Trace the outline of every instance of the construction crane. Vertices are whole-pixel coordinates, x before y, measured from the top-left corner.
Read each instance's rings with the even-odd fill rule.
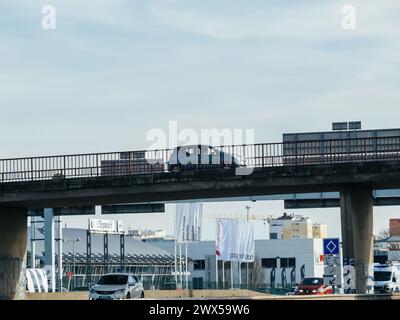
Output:
[[[236,219],[247,220],[247,213],[203,213],[203,218],[206,219]],[[263,213],[265,214],[249,214],[248,216],[249,220],[261,220],[265,222],[269,222],[271,218],[275,217],[276,215],[268,213]]]

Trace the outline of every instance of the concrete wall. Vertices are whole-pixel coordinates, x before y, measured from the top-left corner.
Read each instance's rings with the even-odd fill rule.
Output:
[[[145,298],[154,299],[163,299],[170,298],[172,299],[185,298],[228,297],[253,297],[263,295],[258,292],[247,290],[186,290],[150,290],[145,292]],[[89,300],[89,292],[65,292],[61,293],[57,292],[55,293],[27,293],[25,299],[28,300]]]
[[[87,292],[56,292],[52,293],[26,293],[25,298],[25,300],[88,300],[89,298],[89,293]]]

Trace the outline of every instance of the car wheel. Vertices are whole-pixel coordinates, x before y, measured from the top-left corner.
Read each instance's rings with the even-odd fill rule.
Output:
[[[129,291],[126,296],[126,299],[130,299],[131,297]]]

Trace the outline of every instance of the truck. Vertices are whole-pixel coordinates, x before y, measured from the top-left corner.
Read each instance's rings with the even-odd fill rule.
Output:
[[[390,262],[383,264],[374,264],[374,293],[400,293],[400,262]]]

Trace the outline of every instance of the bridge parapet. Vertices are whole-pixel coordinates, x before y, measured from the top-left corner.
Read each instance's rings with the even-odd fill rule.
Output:
[[[332,164],[361,162],[372,162],[400,160],[400,136],[386,137],[301,141],[210,147],[210,150],[215,150],[226,157],[220,157],[220,163],[210,163],[210,158],[199,152],[197,156],[190,155],[191,170],[195,171],[204,170],[216,170],[227,167],[225,161],[228,155],[241,160],[239,165],[254,168],[314,165],[319,164]],[[180,160],[171,157],[177,157],[176,149],[164,149],[162,150],[151,150],[65,155],[6,159],[0,160],[0,183],[51,180],[56,180],[72,178],[88,178],[110,176],[127,176],[154,173],[171,172],[171,163],[179,163]]]

